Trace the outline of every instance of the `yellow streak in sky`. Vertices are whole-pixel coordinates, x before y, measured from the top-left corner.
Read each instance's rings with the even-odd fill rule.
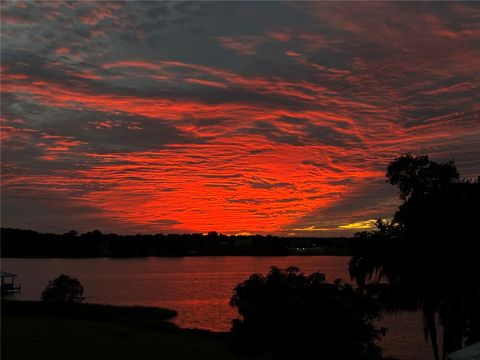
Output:
[[[375,228],[375,225],[377,221],[376,219],[368,219],[370,220],[356,222],[348,224],[338,226],[338,229],[346,230],[359,229],[370,229]]]
[[[337,230],[337,228],[322,228],[316,227],[312,225],[312,226],[307,227],[303,228],[297,228],[291,229],[289,230],[302,231],[326,231]]]
[[[370,219],[368,220],[355,222],[343,225],[340,225],[336,227],[317,227],[314,225],[302,228],[295,228],[289,230],[300,231],[322,231],[345,230],[361,230],[372,229],[376,227],[377,219]]]

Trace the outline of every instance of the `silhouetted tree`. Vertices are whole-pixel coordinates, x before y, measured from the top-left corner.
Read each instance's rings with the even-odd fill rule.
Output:
[[[84,289],[79,280],[73,277],[63,274],[60,275],[60,276],[53,280],[49,282],[47,286],[44,290],[41,295],[42,301],[46,302],[63,303],[78,303],[83,301],[83,297]]]
[[[266,276],[255,274],[236,287],[229,305],[236,307],[242,319],[233,320],[232,333],[236,347],[242,351],[253,353],[268,349],[276,359],[320,359],[341,360],[348,359],[373,358],[380,354],[380,349],[373,343],[384,333],[384,329],[377,329],[374,324],[374,320],[380,317],[380,307],[375,301],[357,292],[349,285],[343,284],[338,280],[333,284],[325,282],[325,274],[316,273],[306,276],[293,266],[284,270],[273,267]]]
[[[428,156],[414,156],[407,154],[389,164],[386,176],[389,183],[397,186],[402,203],[391,222],[378,221],[376,231],[357,235],[362,240],[350,263],[350,272],[360,286],[384,299],[388,309],[397,311],[419,309],[423,312],[426,338],[430,337],[435,358],[440,359],[437,341],[436,314],[440,317],[443,330],[443,356],[462,347],[465,337],[471,342],[479,333],[473,330],[478,326],[473,316],[479,309],[480,273],[480,247],[477,223],[479,218],[480,186],[479,181],[461,180],[453,161],[441,164],[429,160]],[[365,285],[367,279],[388,280],[389,287]]]

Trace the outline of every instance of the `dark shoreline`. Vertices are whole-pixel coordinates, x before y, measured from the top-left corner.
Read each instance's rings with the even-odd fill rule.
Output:
[[[228,235],[212,232],[205,234],[172,234],[130,235],[104,234],[97,230],[81,234],[72,231],[63,234],[41,233],[29,230],[1,228],[1,257],[8,258],[99,258],[105,257],[114,258],[160,257],[234,256],[312,256],[327,255],[350,256],[353,250],[358,244],[358,238],[338,237],[323,238],[309,237],[285,237],[266,235]]]

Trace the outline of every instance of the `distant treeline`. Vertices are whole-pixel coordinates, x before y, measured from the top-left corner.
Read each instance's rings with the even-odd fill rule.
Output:
[[[63,234],[39,233],[35,231],[6,228],[1,228],[1,257],[134,257],[157,256],[190,256],[245,255],[271,256],[280,255],[348,255],[356,240],[352,238],[318,238],[265,236],[259,235],[226,235],[213,232],[206,234],[178,234],[130,235],[104,234],[97,230],[91,231],[81,234],[73,231]]]

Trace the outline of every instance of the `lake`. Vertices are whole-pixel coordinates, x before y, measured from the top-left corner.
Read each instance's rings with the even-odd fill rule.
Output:
[[[255,257],[220,257],[149,258],[138,258],[118,259],[106,258],[84,259],[28,259],[6,258],[2,259],[1,270],[18,274],[18,281],[22,286],[22,293],[16,294],[12,298],[23,300],[38,300],[42,291],[50,280],[62,273],[77,277],[85,288],[86,302],[119,305],[137,305],[163,307],[178,310],[178,316],[172,321],[181,327],[198,328],[216,331],[229,331],[231,320],[237,316],[235,310],[228,305],[234,287],[253,273],[265,274],[271,266],[285,267],[297,266],[306,274],[319,271],[325,273],[329,282],[339,278],[349,282],[348,267],[349,257],[323,256]],[[404,360],[433,360],[430,345],[424,341],[423,333],[422,316],[417,312],[395,315],[389,315],[378,324],[389,328],[389,332],[380,344],[388,355]]]

